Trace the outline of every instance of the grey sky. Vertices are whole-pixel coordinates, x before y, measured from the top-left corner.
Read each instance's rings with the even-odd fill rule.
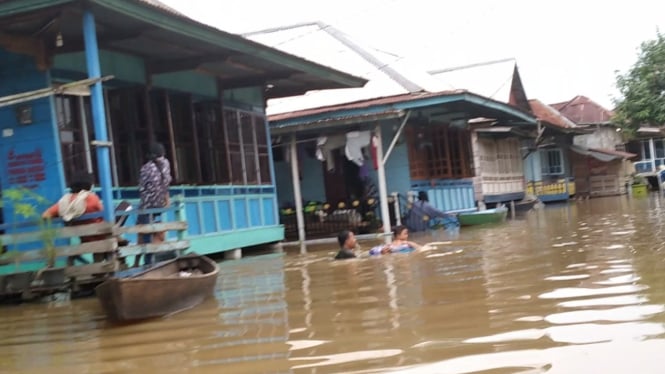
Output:
[[[426,69],[440,68],[511,57],[517,59],[527,95],[549,103],[567,100],[578,94],[585,95],[610,108],[617,93],[614,84],[615,70],[625,71],[635,61],[639,44],[644,40],[655,38],[658,28],[665,30],[665,2],[641,0],[615,2],[583,0],[532,1],[526,0],[467,0],[463,1],[425,0],[339,0],[326,2],[309,0],[245,0],[238,2],[203,0],[161,0],[190,17],[229,32],[239,33],[294,23],[320,20],[332,24],[346,33],[380,49],[414,58]]]

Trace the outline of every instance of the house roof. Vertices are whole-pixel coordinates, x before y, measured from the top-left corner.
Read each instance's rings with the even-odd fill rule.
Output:
[[[50,53],[61,54],[80,52],[84,50],[81,22],[81,17],[84,7],[92,11],[96,20],[97,38],[100,49],[115,51],[140,57],[145,61],[146,70],[155,75],[183,71],[196,71],[215,77],[223,88],[232,88],[264,85],[271,88],[265,92],[268,98],[297,95],[313,89],[325,89],[359,87],[366,83],[365,79],[310,61],[195,21],[156,0],[10,0],[0,2],[0,40],[7,39],[21,40],[23,46],[43,44],[52,45],[57,33],[61,33],[64,45],[58,48],[49,48]],[[37,48],[33,54],[44,53]]]
[[[374,48],[357,39],[345,34],[331,25],[318,22],[312,22],[262,30],[244,34],[247,38],[318,63],[328,65],[336,69],[367,79],[368,83],[363,88],[317,91],[301,96],[268,101],[268,114],[277,114],[385,97],[426,91],[433,92],[442,91],[441,85],[427,73],[408,58]]]
[[[469,91],[498,101],[516,106],[525,111],[529,111],[530,107],[521,80],[518,67],[514,58],[495,60],[467,65],[433,70],[428,72],[437,79],[443,85],[444,89],[464,89]]]
[[[268,118],[273,128],[292,127],[305,124],[317,123],[325,119],[340,118],[347,120],[352,117],[356,117],[398,110],[410,110],[433,111],[442,109],[440,105],[445,104],[448,111],[461,113],[459,119],[467,119],[467,117],[482,117],[499,119],[516,124],[533,124],[536,120],[530,113],[526,113],[512,106],[462,90],[454,91],[409,93],[346,103],[309,109],[293,112],[270,115]]]
[[[577,127],[574,122],[571,121],[554,108],[536,99],[530,99],[529,103],[533,114],[540,120],[562,129],[572,129]]]
[[[569,145],[570,149],[579,154],[593,157],[600,161],[607,162],[614,160],[623,159],[630,159],[636,157],[637,155],[632,153],[624,152],[611,149],[589,148],[577,145]]]
[[[599,104],[584,96],[579,95],[568,101],[559,103],[551,104],[550,105],[572,121],[579,125],[604,124],[610,124],[613,116],[613,112],[603,107]]]

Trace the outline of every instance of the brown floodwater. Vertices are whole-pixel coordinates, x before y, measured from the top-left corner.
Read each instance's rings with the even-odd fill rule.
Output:
[[[416,242],[441,242],[427,252],[331,262],[334,246],[305,255],[273,254],[223,262],[215,296],[194,309],[162,319],[118,327],[108,323],[95,299],[69,300],[62,298],[49,303],[0,307],[0,372],[73,373],[149,372],[226,373],[484,373],[663,373],[661,354],[665,349],[665,201],[654,197],[635,201],[625,197],[607,198],[550,206],[497,226],[464,228],[458,232],[437,231],[426,237],[411,235]],[[360,243],[366,251],[372,243]]]

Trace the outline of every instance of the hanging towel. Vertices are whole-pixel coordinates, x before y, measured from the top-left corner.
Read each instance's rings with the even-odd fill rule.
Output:
[[[359,166],[362,166],[364,163],[364,157],[362,152],[362,148],[368,146],[370,142],[371,135],[370,131],[354,131],[346,134],[346,145],[345,152],[347,159],[355,163]]]
[[[325,137],[320,137],[317,141],[317,158],[321,161],[326,162],[327,171],[331,171],[335,169],[335,161],[332,152],[336,149],[343,147],[346,143],[346,135],[335,135],[333,136],[328,136],[322,144],[319,142]]]

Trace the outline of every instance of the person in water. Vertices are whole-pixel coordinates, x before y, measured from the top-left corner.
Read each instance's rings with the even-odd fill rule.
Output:
[[[409,232],[408,227],[400,225],[393,228],[393,241],[389,244],[381,246],[377,246],[370,249],[370,255],[375,255],[395,253],[402,252],[411,252],[422,247],[418,243],[412,242],[408,240]]]
[[[357,242],[354,233],[349,230],[344,230],[338,234],[338,240],[340,247],[339,251],[335,257],[335,260],[340,260],[345,259],[356,258],[355,250]]]
[[[405,219],[406,225],[410,230],[415,232],[420,231],[426,231],[430,226],[432,219],[439,218],[446,220],[455,221],[452,215],[444,212],[436,208],[429,203],[427,192],[421,190],[418,194],[418,201],[414,202]]]

